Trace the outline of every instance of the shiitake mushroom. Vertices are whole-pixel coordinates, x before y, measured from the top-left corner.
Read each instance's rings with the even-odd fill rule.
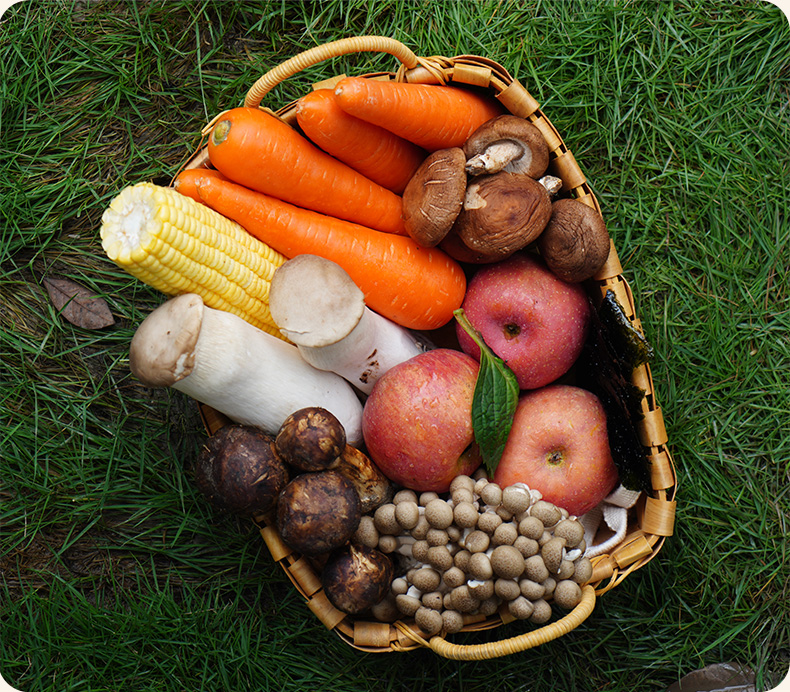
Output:
[[[306,556],[316,556],[328,553],[346,543],[356,531],[362,515],[360,497],[353,484],[340,472],[333,470],[300,474],[291,480],[280,493],[277,506],[276,523],[278,531],[283,541],[294,550]]]
[[[505,258],[528,245],[540,235],[550,218],[552,209],[551,197],[543,185],[529,176],[503,172],[480,176],[467,186],[463,207],[455,222],[453,230],[467,247],[483,256]]]
[[[269,511],[276,503],[279,494],[289,480],[288,470],[276,452],[273,438],[258,428],[236,424],[224,426],[206,441],[198,456],[195,469],[195,482],[200,491],[216,508],[240,514],[249,514]]]
[[[556,276],[567,282],[581,282],[594,276],[605,263],[610,251],[610,239],[604,220],[596,210],[575,198],[563,198],[553,202],[549,220],[537,241],[540,252],[547,265]]]
[[[350,543],[330,553],[322,573],[322,585],[329,600],[339,610],[351,614],[359,614],[378,604],[388,595],[394,575],[394,564],[389,557],[377,549],[354,543]]]

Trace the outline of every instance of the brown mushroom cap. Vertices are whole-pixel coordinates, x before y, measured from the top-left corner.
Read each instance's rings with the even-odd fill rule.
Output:
[[[580,602],[582,594],[581,588],[575,581],[567,580],[560,580],[556,586],[553,595],[554,602],[562,608],[569,610],[575,607]]]
[[[515,115],[506,114],[495,117],[483,124],[469,137],[463,148],[467,159],[466,170],[470,175],[491,174],[503,170],[509,172],[538,178],[546,171],[549,161],[549,149],[543,136],[537,127],[528,121]]]
[[[606,226],[600,214],[593,208],[574,198],[564,198],[553,202],[551,216],[538,240],[538,248],[551,271],[566,282],[579,282],[593,277],[607,260],[610,249],[610,240]]]
[[[328,470],[315,473],[305,473],[295,477],[285,486],[278,497],[276,520],[278,530],[284,542],[296,551],[308,556],[315,556],[330,552],[346,543],[355,532],[361,519],[361,503],[353,484],[337,471]]]
[[[488,255],[482,252],[479,252],[468,247],[453,229],[451,230],[440,243],[439,246],[444,252],[454,259],[459,262],[470,264],[488,264],[500,261],[505,258],[498,254]]]
[[[195,351],[202,323],[204,307],[201,297],[196,294],[183,294],[165,302],[150,314],[138,327],[130,344],[129,362],[132,373],[145,385],[155,387],[167,387],[189,375],[193,371],[195,360]],[[167,339],[160,338],[163,333],[173,336]]]
[[[346,436],[343,426],[334,414],[322,407],[306,407],[293,412],[285,419],[276,436],[275,442],[278,453],[288,463],[302,471],[318,471],[338,465],[338,458],[346,447]]]
[[[402,197],[404,222],[408,233],[420,246],[431,247],[436,245],[447,235],[461,210],[467,181],[464,166],[466,158],[462,149],[457,147],[437,150],[428,156],[416,171],[404,190]]]
[[[226,425],[208,439],[198,455],[195,468],[196,485],[210,502],[220,509],[244,515],[268,511],[275,506],[278,496],[289,480],[288,470],[275,450],[274,440],[260,429],[242,425]]]
[[[550,219],[552,211],[551,199],[543,185],[529,177],[503,172],[494,175],[480,176],[468,185],[464,199],[463,208],[453,228],[463,243],[471,249],[487,256],[498,256],[503,258],[525,247],[539,236]]]
[[[389,591],[395,569],[390,558],[378,550],[360,545],[348,544],[334,551],[329,557],[322,571],[322,585],[329,601],[338,609],[351,614],[357,614],[369,609],[384,599]]]

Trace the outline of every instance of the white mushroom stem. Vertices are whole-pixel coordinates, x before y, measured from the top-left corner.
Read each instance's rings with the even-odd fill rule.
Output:
[[[561,191],[563,183],[562,179],[556,176],[548,175],[543,175],[538,181],[552,197],[556,195]]]
[[[468,159],[465,165],[465,169],[468,174],[475,176],[482,174],[493,174],[502,170],[510,163],[521,158],[526,153],[531,159],[531,151],[520,143],[514,140],[507,139],[498,141],[490,145],[481,153]]]
[[[420,600],[422,596],[422,592],[414,586],[412,585],[407,589],[406,595]]]
[[[412,546],[416,540],[412,537],[407,535],[398,536],[398,546],[395,552],[408,557],[412,557]]]
[[[314,255],[300,255],[286,262],[277,269],[272,280],[269,301],[272,315],[281,332],[297,346],[303,358],[315,368],[333,372],[343,377],[365,394],[370,393],[376,381],[390,368],[425,351],[429,346],[407,330],[366,307],[363,294],[344,270],[334,262]]]
[[[423,352],[425,348],[406,330],[366,307],[359,321],[352,331],[337,342],[323,347],[313,348],[297,344],[302,357],[316,368],[332,371],[342,376],[366,394],[370,393],[376,381],[391,368]]]
[[[130,345],[130,366],[136,377],[149,386],[170,386],[223,413],[237,423],[258,427],[271,434],[276,434],[286,417],[295,411],[308,406],[323,407],[333,413],[345,428],[348,444],[359,445],[362,440],[361,427],[362,405],[352,387],[338,375],[316,369],[303,360],[295,346],[264,332],[231,313],[206,307],[199,295],[185,294],[168,301],[151,313],[139,326]]]

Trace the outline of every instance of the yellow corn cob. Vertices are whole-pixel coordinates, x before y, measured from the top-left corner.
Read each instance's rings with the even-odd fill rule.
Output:
[[[251,235],[239,225],[211,209],[172,189],[148,183],[141,183],[124,188],[112,201],[103,214],[100,232],[103,249],[109,258],[132,275],[167,295],[194,293],[200,295],[207,306],[235,314],[262,330],[284,339],[271,316],[268,304],[270,282],[276,268],[285,262],[285,257]]]

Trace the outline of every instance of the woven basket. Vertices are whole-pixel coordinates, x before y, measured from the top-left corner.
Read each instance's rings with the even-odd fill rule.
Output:
[[[626,536],[611,552],[591,558],[594,568],[592,581],[584,587],[581,603],[559,620],[516,636],[481,644],[467,645],[453,643],[441,636],[426,637],[411,619],[385,623],[356,618],[333,608],[322,589],[320,575],[314,563],[291,550],[279,536],[271,516],[258,515],[254,519],[273,559],[279,564],[323,624],[355,648],[368,652],[406,651],[425,646],[444,657],[461,660],[491,659],[529,649],[569,633],[592,613],[596,598],[621,583],[627,576],[649,562],[660,551],[665,539],[673,533],[675,509],[676,474],[667,445],[667,436],[660,407],[656,401],[649,363],[634,369],[631,381],[646,393],[641,402],[643,417],[636,430],[648,458],[652,493],[643,493],[638,503],[630,510]],[[534,98],[503,66],[489,59],[473,55],[421,58],[400,42],[385,37],[367,36],[341,39],[300,53],[265,74],[249,89],[244,105],[260,108],[263,97],[284,80],[324,60],[362,51],[385,52],[400,60],[398,71],[360,75],[366,78],[407,82],[465,85],[489,89],[508,111],[531,122],[542,132],[550,151],[549,173],[562,179],[562,191],[601,212],[600,206],[576,160]],[[622,267],[612,243],[607,263],[587,285],[592,299],[598,301],[611,290],[636,329],[643,331],[636,313],[632,292],[622,273]],[[467,616],[462,632],[490,630],[515,620],[505,608],[492,617]],[[200,403],[200,413],[209,435],[230,422],[224,415]],[[186,168],[210,167],[207,151],[203,145],[187,163]],[[294,103],[272,112],[293,127],[296,123]],[[330,87],[345,74],[314,84],[314,88]],[[206,136],[217,117],[202,130]]]

